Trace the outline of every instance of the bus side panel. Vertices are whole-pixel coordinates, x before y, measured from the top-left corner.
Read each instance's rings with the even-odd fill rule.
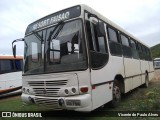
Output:
[[[124,72],[123,59],[122,57],[112,56],[110,56],[109,59],[108,63],[102,68],[97,70],[91,70],[91,84],[94,85],[92,84],[97,84],[109,81],[113,81],[114,80],[116,75],[118,74],[122,74],[120,75],[124,76]]]
[[[142,77],[142,83],[140,84],[144,84],[145,82],[145,75],[146,71],[149,71],[149,66],[148,61],[143,60],[139,60],[141,61],[141,65]]]
[[[105,85],[96,86],[95,89],[92,90],[92,99],[93,109],[95,109],[112,100],[112,88],[113,84],[103,84]]]
[[[125,86],[125,93],[130,92],[128,91],[132,90],[133,86],[133,79],[132,78],[128,78],[127,80],[126,78],[124,82]]]
[[[125,93],[141,85],[141,75],[140,77],[141,72],[140,65],[140,61],[136,59],[128,58],[124,58],[124,65],[125,71],[125,75],[127,79],[125,79]]]
[[[93,107],[94,109],[103,105],[108,102],[112,100],[112,88],[110,90],[109,87],[113,87],[112,86],[113,82],[112,84],[109,82],[114,80],[116,75],[119,74],[124,75],[123,58],[121,57],[114,56],[110,56],[109,59],[108,63],[102,68],[97,70],[91,70],[91,83],[94,87],[95,85],[95,89],[92,90],[92,99]]]
[[[153,70],[154,72],[153,63],[152,61],[149,61],[149,80],[152,80],[154,76],[154,73]]]
[[[1,79],[0,84],[0,90],[2,90],[6,89],[6,81],[2,81]]]
[[[81,89],[79,88],[85,86],[89,87],[89,93],[91,93],[91,86],[90,73],[89,69],[85,70],[87,71],[81,71],[77,72],[78,79],[79,89]]]
[[[140,76],[133,77],[133,89],[141,85],[142,83],[141,82],[142,76],[138,75]]]
[[[126,58],[124,58],[124,63],[125,71],[125,75],[126,77],[130,77],[133,76],[133,78],[136,74],[137,75],[141,74],[140,65],[140,61],[136,59]]]
[[[92,90],[90,78],[90,72],[88,68],[86,71],[81,71],[77,72],[78,80],[78,82],[79,86],[78,84],[79,89],[82,87],[88,87],[89,88],[88,93],[91,94],[93,94],[91,92]],[[92,107],[92,103],[91,99],[88,101],[85,102],[90,104],[87,105],[90,107],[84,109],[87,111],[89,111],[93,110]],[[80,92],[81,94],[81,91]]]
[[[3,75],[3,79],[5,79],[7,83],[6,84],[6,89],[14,88],[22,86],[22,72],[13,72],[11,73],[5,74]],[[8,76],[9,76],[9,77],[8,78]]]

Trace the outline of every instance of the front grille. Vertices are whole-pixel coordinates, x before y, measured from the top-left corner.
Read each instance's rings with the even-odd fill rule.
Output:
[[[28,84],[31,86],[45,86],[43,85],[48,86],[57,86],[66,85],[67,84],[67,80],[59,80],[57,81],[28,81]]]
[[[40,96],[53,97],[58,97],[58,93],[60,89],[61,88],[33,88],[34,92],[34,93],[36,96]]]
[[[53,81],[28,81],[28,85],[31,87],[32,87],[34,94],[37,96],[53,97],[59,97],[58,94],[59,91],[61,87],[67,85],[68,80],[53,80],[55,81],[51,80]]]
[[[54,108],[58,108],[59,107],[58,103],[58,99],[54,99],[44,98],[39,98],[35,97],[34,99],[36,104],[41,105],[45,105],[45,107]]]

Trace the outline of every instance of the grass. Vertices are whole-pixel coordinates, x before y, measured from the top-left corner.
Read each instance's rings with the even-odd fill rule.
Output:
[[[116,108],[114,110],[136,111],[138,110],[139,111],[160,111],[160,88],[154,88],[154,86],[152,86],[147,89],[143,88],[138,88],[132,91],[123,97],[123,99],[120,105]]]
[[[29,111],[33,110],[34,111],[38,110],[37,107],[32,105],[26,106],[23,104],[20,98],[20,96],[16,96],[11,98],[5,98],[7,99],[3,98],[0,102],[0,107],[1,105],[0,110],[1,111]]]
[[[107,104],[102,108],[100,108],[90,113],[78,113],[78,115],[80,117],[73,117],[76,113],[77,114],[76,112],[72,112],[64,111],[66,112],[65,116],[66,114],[70,114],[74,115],[72,117],[64,116],[59,117],[55,117],[54,120],[59,120],[63,119],[68,120],[73,120],[77,119],[79,120],[83,118],[83,120],[91,120],[89,119],[96,120],[108,120],[106,119],[115,120],[129,120],[132,118],[126,117],[107,117],[110,116],[110,111],[159,111],[160,113],[160,79],[156,79],[151,81],[148,88],[139,87],[133,90],[125,95],[123,95],[122,100],[118,107],[114,108],[108,108],[109,104]],[[46,110],[48,109],[37,106],[31,105],[24,105],[21,100],[19,95],[14,97],[10,97],[1,99],[0,102],[0,111],[48,111]],[[135,119],[148,120],[154,120],[159,119],[156,117],[132,117],[133,120]],[[49,120],[54,119],[52,118],[46,117],[48,118],[42,118],[39,120],[44,120],[42,119]],[[95,116],[93,117],[82,117],[84,116]],[[54,114],[56,114],[56,112],[50,111],[51,112]],[[0,118],[0,120],[4,120],[4,118]],[[15,120],[19,119],[21,118],[15,118]],[[24,118],[23,118],[24,120],[26,119]]]

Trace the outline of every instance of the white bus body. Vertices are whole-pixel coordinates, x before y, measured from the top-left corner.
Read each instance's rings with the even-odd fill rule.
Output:
[[[25,45],[24,67],[22,85],[22,101],[29,104],[38,104],[48,107],[46,108],[61,109],[65,109],[79,111],[91,111],[109,102],[115,107],[119,102],[121,97],[121,93],[125,93],[143,84],[148,88],[148,82],[152,79],[154,71],[149,47],[141,42],[136,38],[91,8],[85,5],[78,5],[52,14],[34,22],[28,26],[24,39]]]
[[[156,69],[160,68],[160,58],[155,58],[154,61],[154,68]]]
[[[24,59],[20,56],[17,56],[17,58],[15,58],[12,56],[0,56],[0,97],[2,97],[14,94],[21,93],[22,83],[22,59]]]

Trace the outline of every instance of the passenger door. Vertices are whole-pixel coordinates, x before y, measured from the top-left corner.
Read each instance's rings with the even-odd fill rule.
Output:
[[[92,99],[93,109],[94,109],[104,104],[112,99],[112,93],[111,95],[112,90],[109,90],[109,87],[107,83],[106,85],[107,78],[106,67],[105,67],[108,61],[109,57],[108,51],[106,38],[106,34],[101,36],[98,32],[99,29],[105,29],[105,25],[102,21],[95,17],[92,17],[88,18],[88,14],[86,12],[85,16],[86,20],[86,26],[88,42],[89,52],[90,66],[90,70],[92,90]]]

